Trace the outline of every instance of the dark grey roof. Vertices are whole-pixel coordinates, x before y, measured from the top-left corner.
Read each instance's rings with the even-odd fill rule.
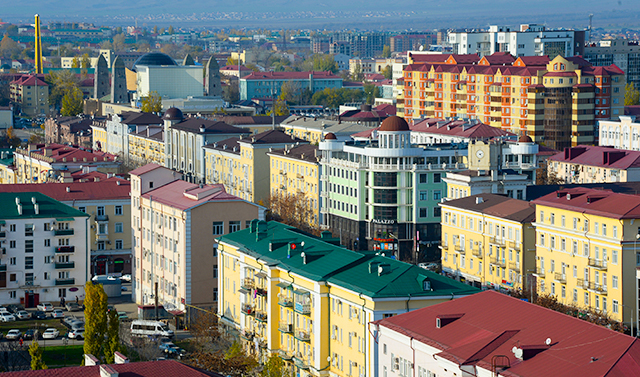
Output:
[[[200,134],[246,134],[251,133],[247,130],[233,126],[223,122],[215,121],[199,118],[189,118],[181,122],[173,125],[172,128],[189,132]],[[200,130],[204,127],[203,131]]]
[[[159,66],[164,65],[175,66],[177,65],[173,59],[169,56],[163,53],[159,52],[150,52],[138,58],[133,65],[134,68],[139,65],[150,66]]]

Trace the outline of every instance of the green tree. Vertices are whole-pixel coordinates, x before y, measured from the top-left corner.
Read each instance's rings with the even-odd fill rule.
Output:
[[[33,340],[29,347],[29,353],[31,357],[31,370],[39,370],[48,369],[47,365],[44,362],[42,358],[43,353],[43,349],[39,347],[37,340]]]
[[[172,35],[173,33],[174,35],[174,30],[173,26],[170,25],[168,30],[168,34]]]
[[[278,356],[274,354],[271,354],[268,359],[263,368],[260,374],[260,377],[290,377],[288,370],[287,370],[283,360]]]
[[[120,342],[119,332],[120,324],[118,315],[115,310],[112,310],[107,314],[108,320],[107,336],[108,340],[105,346],[104,353],[106,363],[110,364],[114,363],[115,352],[121,352],[125,349]]]
[[[379,98],[380,96],[380,91],[378,87],[376,85],[372,84],[365,84],[363,90],[364,88],[364,94],[366,99],[366,103],[369,104],[373,104],[375,100],[375,98]]]
[[[83,112],[83,94],[81,90],[77,87],[73,87],[67,91],[67,93],[63,96],[62,101],[61,114],[64,116],[75,116]]]
[[[390,58],[391,56],[391,52],[390,47],[389,45],[385,45],[383,46],[382,57],[385,58]]]
[[[101,284],[94,284],[90,281],[85,284],[85,297],[84,301],[85,309],[85,337],[83,350],[85,354],[91,354],[97,357],[102,354],[104,343],[105,345],[105,335],[107,331],[107,297]]]
[[[275,108],[275,114],[276,116],[280,116],[289,115],[289,110],[287,105],[287,101],[284,98],[282,94],[277,98],[273,107],[274,110]],[[272,114],[273,110],[268,113],[269,116],[273,115]]]
[[[232,57],[228,57],[227,60],[227,65],[237,65],[238,63],[238,59],[233,59]]]
[[[142,103],[141,110],[147,113],[156,113],[162,111],[162,99],[160,95],[155,91],[151,91],[148,96],[142,99]]]
[[[313,65],[313,71],[329,71],[333,73],[338,73],[338,66],[334,59],[333,55],[327,54],[315,54],[312,59]]]
[[[120,34],[114,35],[112,44],[113,46],[113,50],[117,52],[125,50],[125,41],[126,37],[125,34]]]
[[[364,75],[362,67],[360,63],[356,63],[356,66],[355,66],[351,76],[354,81],[362,82],[364,79]]]
[[[116,34],[121,34],[123,31],[122,26],[121,28],[120,26],[116,28]]]
[[[158,33],[158,28],[156,24],[153,29],[153,33],[156,34]]]
[[[386,65],[384,69],[381,72],[382,75],[387,79],[392,79],[392,70],[391,66],[387,65]]]
[[[88,54],[86,53],[82,55],[82,59],[80,65],[82,69],[87,69],[91,68],[91,62]]]
[[[62,99],[67,92],[78,87],[76,75],[70,70],[60,70],[58,71],[52,71],[47,75],[45,77],[45,81],[50,85],[49,102],[50,105],[56,108],[60,108]]]
[[[631,106],[640,104],[640,90],[636,89],[633,83],[628,83],[625,87],[625,96],[624,105],[627,106]]]
[[[17,42],[11,39],[6,33],[0,42],[0,57],[9,58],[20,53],[21,49]]]
[[[76,56],[75,56],[72,61],[71,68],[80,68],[80,59]]]

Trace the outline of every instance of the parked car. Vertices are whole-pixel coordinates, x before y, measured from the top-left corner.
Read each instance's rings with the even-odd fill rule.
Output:
[[[172,343],[172,340],[170,338],[166,337],[161,337],[158,339],[159,345],[161,344]]]
[[[128,314],[127,316],[126,312],[122,311],[117,313],[119,320],[124,320],[129,319]]]
[[[126,292],[128,291],[127,287],[123,286],[121,286],[121,290],[122,292]]]
[[[43,319],[47,319],[48,317],[47,313],[43,311],[39,310],[38,310],[32,313],[32,319],[38,319],[42,320]]]
[[[7,313],[11,313],[6,309],[8,308],[2,307],[0,307],[0,314]]]
[[[20,330],[16,329],[12,329],[11,331],[10,329],[6,336],[6,339],[11,340],[16,340],[20,338],[22,334]]]
[[[107,305],[107,313],[111,312],[109,311],[115,310],[114,306],[112,305]]]
[[[47,302],[45,303],[41,303],[37,305],[37,309],[41,311],[48,312],[50,312],[54,310],[54,308],[52,304]]]
[[[60,309],[54,309],[52,313],[52,318],[64,318],[64,312]]]
[[[72,330],[68,332],[67,336],[71,339],[81,340],[84,339],[84,329],[80,329],[76,330]]]
[[[18,314],[16,313],[20,311],[25,309],[24,308],[22,305],[18,304],[11,304],[7,306],[8,311],[13,314]]]
[[[120,280],[127,282],[131,282],[132,278],[130,274],[125,274],[120,277]]]
[[[16,313],[16,317],[21,320],[26,320],[31,319],[31,313],[28,312],[24,310],[21,310]]]
[[[23,335],[23,339],[26,340],[30,340],[34,339],[36,331],[37,330],[32,329],[27,329]]]
[[[68,302],[70,303],[66,303],[65,307],[67,311],[72,312],[77,311],[81,311],[82,309],[82,307],[78,304],[74,302]]]
[[[5,322],[16,321],[16,317],[12,314],[7,312],[5,313],[0,313],[0,320],[1,322]]]
[[[55,339],[59,336],[59,332],[57,329],[53,328],[47,328],[42,335],[42,338],[45,339]]]
[[[186,351],[172,343],[171,343],[162,349],[164,353],[171,357],[175,357],[179,359],[180,359],[186,355]]]

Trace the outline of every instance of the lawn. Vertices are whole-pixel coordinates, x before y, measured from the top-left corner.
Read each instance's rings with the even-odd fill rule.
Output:
[[[61,335],[62,335],[67,333],[67,329],[60,323],[60,319],[48,319],[46,320],[29,320],[9,322],[4,322],[0,323],[0,331],[4,336],[10,329],[17,329],[23,332],[29,329],[36,329],[36,323],[42,332],[47,328],[57,328]]]
[[[67,366],[77,366],[81,365],[84,356],[83,345],[71,345],[67,346],[60,346],[44,347],[43,360],[48,367],[55,366],[61,367],[65,365],[65,359]],[[42,341],[39,342],[42,346]]]

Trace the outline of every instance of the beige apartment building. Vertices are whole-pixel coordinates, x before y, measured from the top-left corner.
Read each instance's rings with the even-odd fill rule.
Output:
[[[554,174],[565,183],[601,183],[634,182],[640,181],[640,151],[616,149],[609,147],[604,147],[585,145],[567,148],[562,152],[550,157],[547,164],[548,174]]]
[[[133,229],[133,249],[132,298],[139,305],[153,304],[155,300],[155,284],[157,283],[158,302],[167,310],[184,311],[189,305],[207,308],[217,308],[218,286],[217,237],[246,228],[252,219],[264,219],[264,207],[243,200],[226,192],[223,185],[199,185],[182,180],[183,175],[156,164],[149,164],[131,171],[131,218]]]

